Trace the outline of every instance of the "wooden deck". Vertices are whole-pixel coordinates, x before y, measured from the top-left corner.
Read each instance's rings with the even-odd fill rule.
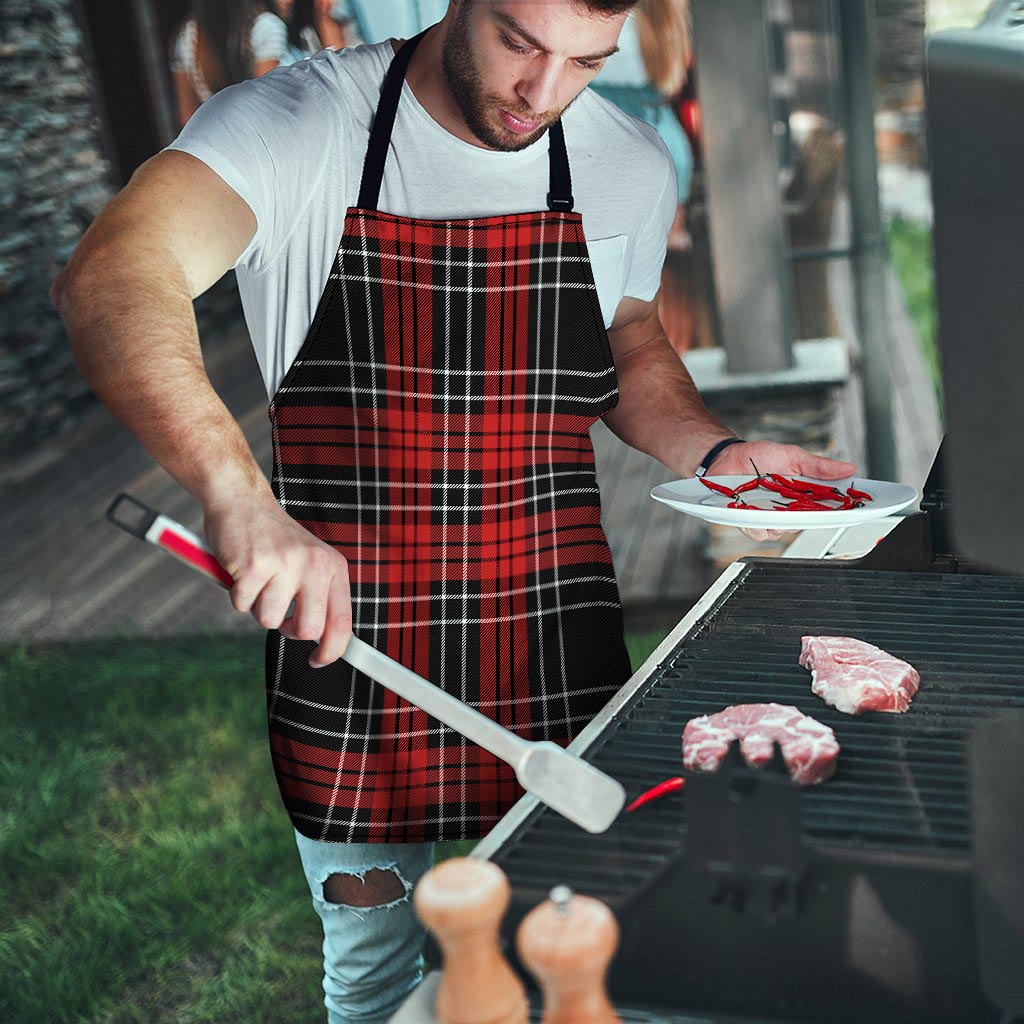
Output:
[[[6,579],[16,581],[0,603],[0,638],[7,641],[96,637],[110,634],[147,635],[259,630],[255,621],[234,611],[225,593],[198,574],[105,521],[105,511],[118,492],[126,491],[201,533],[201,515],[195,502],[101,406],[73,434],[45,445],[28,464],[8,467],[0,476],[8,501],[2,513],[3,532],[11,543],[3,558]],[[208,372],[229,409],[239,419],[261,463],[269,472],[270,448],[265,394],[246,330],[242,327],[207,357]]]
[[[225,593],[198,574],[107,523],[104,512],[118,492],[127,491],[199,532],[202,521],[196,504],[101,407],[70,435],[46,444],[29,459],[0,470],[6,498],[0,519],[7,544],[1,559],[8,590],[0,605],[0,641],[9,642],[136,634],[155,635],[262,631],[250,617],[235,613]],[[625,446],[599,422],[593,433],[602,490],[603,514],[629,628],[664,628],[676,622],[711,581],[714,570],[703,562],[701,525],[650,500],[649,489],[672,476],[658,462]],[[941,436],[933,390],[898,288],[891,280],[888,296],[893,343],[893,371],[902,480],[921,484]],[[207,355],[208,373],[228,407],[240,421],[261,465],[269,472],[271,457],[265,393],[245,329],[241,326]],[[841,430],[848,456],[861,461],[863,432],[857,379],[844,392]],[[843,327],[852,322],[849,284],[838,265],[829,277],[838,316]]]

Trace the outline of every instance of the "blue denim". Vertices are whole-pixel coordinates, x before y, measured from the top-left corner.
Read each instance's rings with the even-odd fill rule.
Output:
[[[323,925],[324,990],[328,1024],[383,1024],[394,1014],[423,977],[423,948],[426,933],[415,917],[410,897],[417,880],[433,865],[434,843],[384,844],[351,844],[311,840],[295,830],[296,842],[315,910]],[[371,907],[353,907],[325,900],[323,892],[324,880],[335,873],[361,876],[372,869],[393,870],[406,887],[405,895],[387,904]]]

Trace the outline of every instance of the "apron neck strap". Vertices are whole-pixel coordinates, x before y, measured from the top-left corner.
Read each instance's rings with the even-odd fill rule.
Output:
[[[416,48],[429,28],[406,41],[392,59],[384,80],[380,99],[373,123],[365,158],[358,202],[358,209],[377,210],[387,154],[407,69]],[[560,119],[551,125],[548,131],[550,180],[547,202],[550,211],[571,212],[574,204],[569,165],[562,124]]]
[[[569,212],[573,210],[574,200],[571,190],[571,178],[562,122],[560,118],[548,128],[549,144],[550,191],[547,196],[548,209],[554,211]]]

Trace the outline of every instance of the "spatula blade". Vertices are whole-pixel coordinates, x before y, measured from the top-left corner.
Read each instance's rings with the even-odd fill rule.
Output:
[[[621,784],[596,768],[549,741],[534,742],[517,763],[517,776],[522,786],[532,795],[588,832],[595,834],[604,832],[608,829],[624,806],[626,794]]]

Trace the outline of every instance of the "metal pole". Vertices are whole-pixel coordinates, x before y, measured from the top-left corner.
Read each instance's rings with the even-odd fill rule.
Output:
[[[694,0],[692,7],[703,127],[702,136],[714,282],[728,370],[733,373],[768,372],[792,367],[792,321],[786,232],[782,209],[772,93],[773,63],[768,34],[768,17],[776,8],[763,0]]]
[[[874,65],[871,42],[873,4],[868,0],[837,0],[841,67],[846,109],[847,159],[851,224],[852,265],[859,337],[863,356],[868,473],[876,479],[898,480],[898,463],[892,412],[891,353],[887,324],[886,279],[887,249],[878,200],[878,178],[874,118]]]

